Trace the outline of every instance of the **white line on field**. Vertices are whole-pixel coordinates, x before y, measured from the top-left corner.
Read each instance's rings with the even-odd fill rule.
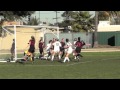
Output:
[[[96,60],[90,61],[79,62],[81,61],[74,63],[70,64],[67,62],[66,61],[67,65],[63,65],[66,63],[62,63],[62,65],[35,65],[36,66],[73,66],[74,65],[87,63],[98,61],[103,61],[115,59],[120,59],[120,58],[109,58],[107,59]],[[28,66],[32,66],[35,64],[31,65],[26,65]]]
[[[73,66],[74,65],[87,63],[99,61],[103,61],[115,59],[120,59],[120,58],[109,58],[107,59],[96,60],[90,61],[85,61],[81,62],[81,61],[75,63],[69,64],[68,62],[64,63],[60,63],[63,65],[37,65],[31,64],[33,65],[29,64],[30,65],[25,64],[23,65],[28,66],[51,66],[51,67],[55,66],[53,67],[58,66]],[[65,63],[66,65],[64,65]],[[66,63],[67,63],[68,64],[66,64]]]
[[[65,66],[70,66],[78,64],[86,63],[98,61],[96,60],[92,60],[94,61],[88,61],[75,63],[67,65]],[[104,61],[112,59],[120,59],[120,58],[107,58],[109,59],[104,59],[98,60],[100,61]]]

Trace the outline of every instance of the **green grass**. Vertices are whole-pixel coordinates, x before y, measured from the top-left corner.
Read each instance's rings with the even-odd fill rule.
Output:
[[[97,53],[95,52],[89,53],[85,53],[85,52],[81,54],[84,56],[79,62],[74,60],[72,56],[71,57],[71,62],[67,63],[61,63],[57,61],[52,61],[54,62],[43,60],[35,60],[34,64],[30,63],[32,62],[27,62],[26,64],[12,63],[0,63],[0,79],[119,79],[120,77],[120,52],[101,52]]]

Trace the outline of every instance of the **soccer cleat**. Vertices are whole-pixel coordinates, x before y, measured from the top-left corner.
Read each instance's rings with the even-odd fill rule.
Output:
[[[65,63],[63,60],[62,63]]]

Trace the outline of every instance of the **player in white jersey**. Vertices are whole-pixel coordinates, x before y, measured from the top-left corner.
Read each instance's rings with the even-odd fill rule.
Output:
[[[75,55],[76,45],[75,45],[77,41],[77,38],[74,39],[73,47],[74,51],[73,49],[73,57]],[[77,57],[73,58],[76,59],[76,58]]]
[[[58,39],[52,44],[54,46],[53,53],[52,54],[52,58],[51,60],[52,62],[56,53],[59,53],[59,60],[61,58],[60,54],[60,50],[61,44]]]
[[[69,63],[70,59],[69,61],[69,55],[73,52],[72,45],[69,41],[69,39],[66,39],[66,47],[65,45],[66,51],[65,49],[66,53],[63,63],[64,62],[65,63],[67,59]]]

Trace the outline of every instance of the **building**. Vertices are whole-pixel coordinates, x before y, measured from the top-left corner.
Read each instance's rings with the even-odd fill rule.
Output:
[[[23,25],[23,22],[21,21],[4,21],[3,24],[3,26],[12,25]]]
[[[110,25],[110,22],[108,21],[99,21],[98,28],[98,43],[101,45],[105,45],[116,46],[120,46],[120,39],[119,41],[120,35],[120,25]]]

